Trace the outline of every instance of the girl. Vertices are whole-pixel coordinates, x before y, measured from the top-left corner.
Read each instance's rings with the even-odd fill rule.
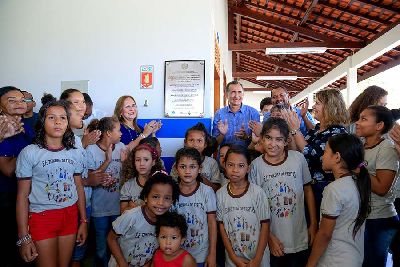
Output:
[[[61,102],[50,102],[42,107],[39,113],[39,120],[35,144],[27,146],[18,157],[16,174],[18,178],[17,213],[18,232],[19,238],[17,244],[20,248],[22,258],[28,262],[35,260],[38,266],[68,266],[71,258],[75,240],[81,245],[85,242],[87,233],[84,189],[81,181],[82,161],[80,151],[74,148],[74,137],[68,122],[69,115],[65,104]],[[78,222],[78,210],[81,219],[77,236]]]
[[[176,154],[176,163],[180,192],[179,200],[176,205],[177,212],[184,215],[188,224],[188,236],[184,243],[183,248],[187,250],[196,260],[197,266],[216,266],[216,243],[217,239],[216,210],[216,199],[215,194],[212,188],[198,181],[201,162],[201,157],[199,152],[193,148],[180,148]]]
[[[232,146],[229,144],[222,144],[219,149],[218,160],[220,172],[220,179],[221,185],[224,185],[228,183],[228,181],[225,174],[225,157],[226,153],[229,149]]]
[[[81,117],[82,120],[86,111],[86,104],[84,96],[78,89],[74,89],[70,88],[72,89],[67,89],[63,91],[60,97],[60,100],[64,100],[69,102],[72,104],[71,108],[77,112]],[[85,149],[89,144],[94,144],[100,139],[101,132],[97,130],[90,132],[84,129],[83,120],[81,126],[72,130],[78,137],[82,139],[82,145]]]
[[[116,105],[114,110],[114,114],[118,119],[120,123],[120,130],[122,134],[121,142],[128,146],[130,150],[134,148],[138,145],[140,140],[145,138],[151,135],[156,133],[161,127],[161,123],[154,120],[146,124],[144,128],[137,124],[137,120],[138,112],[136,102],[133,97],[127,95],[123,95],[117,100]]]
[[[127,180],[127,181],[122,183],[123,185],[121,189],[120,196],[120,203],[121,213],[127,209],[131,209],[142,204],[139,198],[141,192],[146,181],[147,181],[151,174],[157,171],[161,171],[162,169],[158,154],[156,150],[148,144],[143,144],[136,147],[130,154],[128,158],[124,163],[122,169],[122,179]]]
[[[16,134],[3,140],[0,144],[0,199],[0,211],[2,215],[2,227],[7,230],[2,237],[2,241],[4,245],[4,249],[0,253],[0,257],[4,259],[3,264],[12,266],[17,265],[17,260],[19,257],[19,253],[15,246],[15,237],[17,236],[16,217],[17,180],[15,179],[16,159],[23,148],[32,143],[34,132],[29,126],[21,124],[21,119],[27,108],[23,93],[17,88],[10,86],[0,88],[0,109],[1,119],[5,118],[13,125]]]
[[[317,230],[315,203],[310,183],[311,177],[306,160],[301,152],[287,150],[289,134],[288,126],[284,119],[271,117],[264,124],[261,133],[261,142],[265,154],[254,160],[251,165],[250,177],[250,181],[262,187],[267,195],[271,214],[271,231],[269,237],[269,246],[271,253],[271,266],[305,266],[308,256],[308,244],[312,244],[315,235]],[[307,226],[305,214],[304,197],[308,209],[310,221],[310,226],[307,234]]]
[[[144,205],[124,212],[124,213],[113,222],[112,229],[108,235],[108,244],[113,256],[110,261],[109,266],[138,266],[150,266],[150,261],[154,252],[158,245],[155,233],[155,225],[157,217],[167,212],[171,206],[179,198],[179,189],[175,181],[169,176],[159,172],[151,177],[145,184],[139,198],[144,201]]]
[[[313,245],[311,254],[306,267],[321,266],[336,266],[357,267],[361,266],[363,260],[364,232],[364,222],[367,217],[370,210],[369,201],[370,203],[371,182],[367,171],[363,164],[364,156],[364,151],[362,143],[356,136],[348,134],[340,134],[329,138],[322,160],[323,162],[323,170],[333,172],[335,181],[326,186],[323,193],[323,197],[321,205],[321,217],[320,226]],[[386,266],[384,265],[374,265],[377,266]]]
[[[181,248],[186,238],[188,228],[185,217],[175,212],[168,212],[158,217],[156,225],[156,236],[160,247],[155,252],[151,266],[154,267],[164,267],[168,266],[175,267],[197,267],[194,257],[185,250]]]
[[[158,154],[158,155],[162,168],[165,169],[165,165],[163,160],[161,158],[162,152],[162,148],[160,142],[157,137],[153,136],[148,136],[150,137],[145,138],[141,140],[140,139],[139,145],[142,144],[148,144],[154,148],[155,148]]]
[[[226,250],[226,266],[231,267],[237,266],[241,267],[248,266],[254,266],[269,267],[269,250],[267,247],[269,232],[269,217],[270,219],[267,197],[262,188],[248,181],[247,176],[249,171],[250,157],[247,150],[241,147],[231,147],[226,154],[225,161],[226,174],[230,182],[217,191],[217,219],[222,237]]]
[[[86,148],[89,172],[96,171],[107,173],[111,176],[99,186],[93,187],[92,198],[92,211],[93,223],[96,235],[96,254],[103,267],[108,265],[109,255],[107,251],[107,243],[106,239],[108,233],[111,228],[111,224],[120,213],[119,196],[119,183],[120,179],[121,163],[124,159],[124,151],[125,145],[120,142],[121,134],[117,118],[113,117],[105,117],[100,120],[92,120],[89,126],[101,131],[101,136],[97,144],[90,145]]]
[[[365,256],[363,266],[385,266],[388,252],[388,248],[394,236],[398,230],[398,217],[393,203],[395,198],[391,189],[394,183],[399,164],[399,159],[393,144],[388,140],[381,137],[392,128],[394,123],[391,111],[382,106],[370,106],[361,112],[360,118],[356,123],[356,132],[357,136],[365,138],[365,157],[366,167],[371,177],[371,184],[372,188],[371,199],[371,212],[366,221],[365,240]]]
[[[218,164],[215,159],[203,155],[203,152],[207,145],[209,136],[205,127],[203,123],[198,123],[192,127],[187,130],[185,135],[184,146],[190,148],[194,148],[198,150],[202,157],[201,169],[200,173],[202,178],[202,182],[207,185],[213,188],[214,192],[219,188],[221,183],[220,178],[220,174]],[[176,164],[174,164],[171,170],[171,177],[177,178],[178,176],[176,166]]]

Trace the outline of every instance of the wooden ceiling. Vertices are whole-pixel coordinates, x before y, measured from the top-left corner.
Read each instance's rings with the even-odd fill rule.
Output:
[[[279,87],[285,87],[294,95],[301,91],[342,62],[349,56],[361,49],[395,26],[400,22],[400,0],[254,0],[227,0],[229,9],[228,24],[228,49],[233,52],[232,66],[233,77],[247,80],[270,90]],[[396,65],[400,63],[400,46],[393,49],[358,69],[358,80],[360,81]],[[303,47],[306,46],[320,46],[329,48],[325,53],[317,54],[266,55],[264,49],[274,47]],[[301,78],[293,80],[256,81],[256,75],[287,75],[294,74]],[[332,85],[341,88],[346,88],[346,77],[337,81]]]

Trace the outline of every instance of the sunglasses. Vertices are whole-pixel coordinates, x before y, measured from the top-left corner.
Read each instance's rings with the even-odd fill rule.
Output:
[[[33,98],[24,98],[24,102],[29,103],[30,102],[34,102]]]

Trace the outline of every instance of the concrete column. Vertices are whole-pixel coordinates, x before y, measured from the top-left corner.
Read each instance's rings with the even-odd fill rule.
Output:
[[[353,61],[352,55],[348,57],[349,63],[349,65],[347,71],[347,92],[345,100],[348,108],[353,101],[359,94],[357,87],[357,67],[353,67],[352,61]]]

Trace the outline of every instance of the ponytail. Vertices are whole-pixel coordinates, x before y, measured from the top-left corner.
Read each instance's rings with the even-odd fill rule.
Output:
[[[335,135],[329,138],[328,143],[334,154],[335,153],[339,153],[344,163],[345,167],[349,170],[360,170],[358,171],[353,171],[353,178],[360,196],[359,208],[357,217],[354,221],[353,238],[354,239],[358,231],[368,216],[371,210],[370,204],[371,198],[371,180],[368,171],[363,163],[359,163],[364,161],[364,148],[360,139],[356,135],[344,133]]]
[[[360,198],[360,205],[357,217],[354,222],[355,224],[353,230],[353,239],[355,238],[356,234],[368,216],[371,210],[370,204],[371,200],[371,182],[370,177],[368,171],[363,164],[359,168],[359,173],[355,174],[356,178],[355,180],[356,186],[358,190]]]

